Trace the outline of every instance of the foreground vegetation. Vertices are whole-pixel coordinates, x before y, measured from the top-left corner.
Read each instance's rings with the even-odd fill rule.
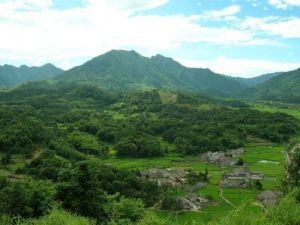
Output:
[[[0,137],[1,174],[0,183],[0,214],[2,214],[2,224],[155,224],[193,223],[200,224],[221,218],[238,207],[245,204],[251,212],[248,216],[262,215],[256,223],[247,223],[243,208],[231,214],[227,220],[222,220],[227,225],[232,220],[241,222],[232,224],[273,224],[297,224],[297,215],[289,215],[290,220],[272,220],[278,216],[286,218],[284,212],[292,207],[299,211],[296,191],[289,195],[277,206],[265,212],[252,204],[258,192],[254,189],[226,189],[223,194],[233,205],[228,204],[220,196],[219,182],[224,171],[232,171],[232,166],[224,167],[200,161],[199,155],[208,151],[223,151],[244,146],[246,152],[241,158],[253,171],[263,171],[269,179],[263,181],[263,188],[268,189],[279,188],[284,177],[284,156],[282,152],[290,139],[299,133],[299,121],[295,118],[283,113],[262,112],[248,108],[248,105],[238,101],[219,101],[202,95],[177,93],[157,90],[143,92],[111,94],[93,87],[83,86],[61,86],[45,82],[21,86],[13,91],[0,94],[0,122],[1,126]],[[151,167],[174,167],[188,169],[198,173],[208,171],[208,186],[194,193],[198,195],[206,195],[214,199],[216,205],[209,205],[201,212],[176,213],[160,210],[160,200],[174,195],[179,196],[186,193],[160,187],[155,183],[142,178],[140,172]],[[273,160],[277,164],[262,164],[261,160]],[[241,221],[244,216],[245,223]]]

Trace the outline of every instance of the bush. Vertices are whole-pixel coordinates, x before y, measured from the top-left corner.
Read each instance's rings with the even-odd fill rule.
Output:
[[[40,216],[44,213],[49,209],[50,205],[54,203],[54,196],[55,192],[54,187],[50,182],[44,181],[36,181],[32,179],[27,179],[20,182],[8,182],[0,191],[0,214],[6,214],[14,216],[31,217],[35,217]]]

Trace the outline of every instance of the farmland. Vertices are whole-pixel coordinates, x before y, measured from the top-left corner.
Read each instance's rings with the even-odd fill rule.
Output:
[[[159,216],[163,218],[170,218],[170,224],[174,224],[174,220],[179,224],[190,224],[195,221],[198,224],[203,224],[208,221],[226,216],[230,211],[236,209],[234,207],[224,201],[220,196],[220,188],[218,184],[222,178],[223,173],[235,169],[232,167],[222,167],[218,165],[204,162],[198,157],[182,157],[174,155],[167,155],[169,156],[152,159],[125,159],[111,158],[104,161],[107,164],[121,168],[144,170],[148,168],[170,168],[172,167],[184,169],[191,169],[195,171],[203,172],[207,168],[209,172],[209,184],[204,188],[198,190],[194,193],[200,196],[206,195],[211,196],[215,203],[207,206],[200,212],[183,212],[175,213],[163,211],[156,211]],[[265,176],[263,180],[263,189],[278,189],[284,176],[284,157],[282,152],[286,146],[275,144],[268,142],[254,142],[245,144],[245,153],[240,157],[244,160],[251,171],[263,172]],[[253,189],[224,188],[224,197],[238,207],[244,204],[249,205],[249,209],[255,211],[260,210],[260,207],[254,204],[257,195],[260,191]]]

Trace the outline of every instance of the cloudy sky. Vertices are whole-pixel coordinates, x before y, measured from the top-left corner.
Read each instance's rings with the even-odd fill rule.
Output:
[[[0,0],[0,65],[6,64],[21,65],[41,65],[49,62],[65,69],[81,64],[91,58],[113,49],[135,50],[146,56],[161,54],[175,59],[187,66],[209,68],[217,72],[234,76],[252,77],[258,75],[271,72],[292,70],[300,67],[300,0]]]

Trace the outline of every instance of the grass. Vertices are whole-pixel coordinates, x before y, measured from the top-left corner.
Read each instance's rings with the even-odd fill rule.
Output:
[[[252,171],[264,172],[265,178],[263,181],[263,187],[266,189],[273,189],[279,186],[284,175],[284,166],[285,162],[284,160],[284,156],[282,152],[286,147],[283,145],[276,145],[272,144],[267,146],[261,145],[256,146],[252,144],[248,144],[250,145],[246,145],[246,151],[242,158],[243,158]],[[262,163],[261,160],[267,160],[276,162],[279,164],[267,163]]]
[[[255,199],[257,195],[260,191],[253,189],[246,189],[230,188],[226,188],[228,189],[224,189],[224,196],[234,204],[238,206],[244,204],[249,203],[251,204]]]
[[[300,120],[300,108],[293,106],[288,107],[284,108],[276,106],[269,106],[261,104],[255,104],[253,105],[253,109],[255,109],[261,111],[269,112],[274,113],[278,112],[283,113],[289,114],[289,115],[293,116],[299,120]]]

